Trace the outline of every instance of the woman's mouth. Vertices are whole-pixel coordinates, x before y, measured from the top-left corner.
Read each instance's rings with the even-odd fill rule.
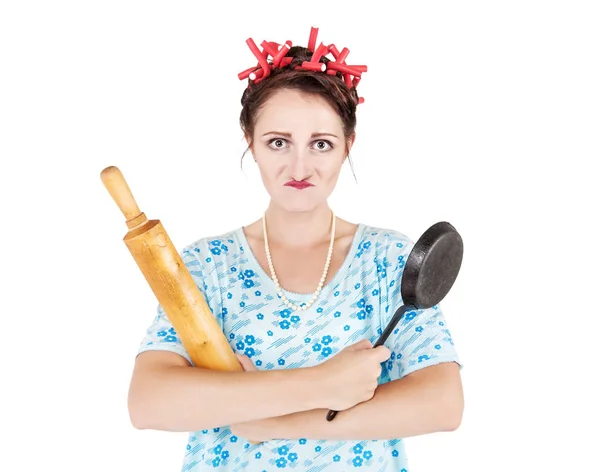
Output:
[[[286,183],[285,186],[289,186],[294,188],[297,189],[306,189],[306,188],[314,186],[314,185],[306,181],[297,181],[293,180]]]

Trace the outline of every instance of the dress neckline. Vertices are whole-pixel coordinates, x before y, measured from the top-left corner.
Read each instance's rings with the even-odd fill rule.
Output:
[[[352,262],[358,249],[365,227],[364,223],[358,223],[349,249],[343,262],[334,276],[327,284],[322,287],[322,292],[328,291],[337,285],[344,276]],[[251,247],[247,239],[242,225],[235,230],[235,231],[243,247],[243,251],[262,278],[266,278],[272,289],[277,297],[275,284],[269,273],[268,275],[260,264]],[[291,297],[301,300],[308,300],[313,296],[314,292],[306,293],[299,293],[290,291],[281,287],[282,291],[286,296]]]

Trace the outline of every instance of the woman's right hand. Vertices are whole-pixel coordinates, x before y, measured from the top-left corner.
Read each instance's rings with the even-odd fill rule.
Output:
[[[312,368],[317,375],[318,389],[324,395],[322,408],[338,411],[343,411],[372,398],[378,385],[378,379],[381,373],[381,364],[390,358],[391,351],[383,345],[375,348],[367,338],[357,343],[348,346],[330,359]]]

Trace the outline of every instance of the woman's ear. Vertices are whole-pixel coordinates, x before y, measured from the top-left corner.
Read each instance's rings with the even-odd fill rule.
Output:
[[[355,141],[356,135],[356,133],[352,133],[348,139],[347,138],[346,149],[346,154],[348,155],[350,152],[353,145]]]

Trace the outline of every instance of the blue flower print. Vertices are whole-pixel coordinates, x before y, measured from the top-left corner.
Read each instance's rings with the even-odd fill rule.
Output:
[[[353,447],[353,452],[356,454],[361,454],[363,450],[363,446],[360,444],[358,444]]]
[[[176,335],[176,332],[174,328],[172,328],[174,327],[170,328],[168,332],[173,335]]]
[[[236,348],[241,351],[242,350],[244,349],[245,345],[242,341],[238,341],[236,345]]]
[[[323,312],[323,308],[322,307],[318,307],[320,308],[317,308],[316,312],[318,313],[322,313]]]
[[[212,260],[212,258],[209,257],[204,260],[208,263],[210,263]]]
[[[360,320],[364,320],[366,317],[366,312],[364,310],[360,310],[357,314],[357,318]]]
[[[281,366],[285,365],[285,360],[282,358],[281,357],[278,361],[278,364]]]
[[[429,360],[430,359],[428,355],[421,355],[420,357],[419,355],[418,361],[419,363],[425,360]]]
[[[373,310],[373,306],[368,304],[367,306],[366,304],[365,310],[368,314],[372,312]]]
[[[278,468],[285,468],[287,463],[287,460],[284,458],[279,458],[278,460],[277,458],[276,464]]]
[[[315,448],[315,452],[320,452],[322,448],[321,446],[316,446]]]
[[[245,270],[244,273],[245,276],[249,278],[253,277],[255,275],[254,271],[250,270]]]
[[[379,291],[378,289],[374,289],[372,292],[373,297],[374,296],[378,296],[379,295]]]
[[[280,317],[283,318],[289,318],[289,317],[291,314],[291,310],[289,309],[285,309],[280,312]]]
[[[282,320],[280,323],[280,327],[283,329],[289,329],[290,325],[290,322],[287,320]]]
[[[341,316],[341,312],[340,311],[336,311],[334,314],[335,319],[336,318],[339,318]]]
[[[255,291],[255,296],[261,296],[261,292],[258,290]]]
[[[339,291],[335,291],[334,294],[335,297],[339,296],[340,291],[339,293]]]
[[[444,326],[444,322],[439,322],[439,324],[438,322],[439,326]]]
[[[216,247],[220,246],[221,242],[219,240],[215,239],[210,242],[211,245]]]
[[[273,336],[273,332],[270,330],[267,331],[268,336]]]
[[[160,331],[156,333],[158,337],[159,336],[162,337],[167,335],[167,332],[163,330],[161,331]]]
[[[338,455],[336,455],[333,457],[333,461],[335,462],[339,462],[341,459],[342,458]]]
[[[308,337],[304,339],[305,344],[306,343],[310,343],[311,339],[311,338]]]
[[[233,339],[235,338],[235,334],[234,333],[230,333],[229,337],[231,338],[229,339]]]
[[[416,317],[416,315],[417,315],[415,311],[410,311],[412,312],[407,313],[405,318],[406,318],[407,321],[410,321]]]
[[[355,468],[356,467],[361,467],[363,462],[363,460],[360,456],[356,456],[353,460],[352,462]]]
[[[331,343],[332,341],[332,339],[330,335],[327,335],[323,336],[321,342],[323,343],[321,344],[327,345]]]
[[[298,323],[300,321],[300,317],[297,315],[293,315],[291,318],[292,323]]]
[[[250,347],[248,347],[244,352],[244,354],[250,358],[254,356],[256,353],[254,349]]]
[[[302,445],[306,444],[307,440],[305,438],[301,438],[300,440],[299,438],[299,443]]]
[[[318,343],[313,346],[313,351],[316,352],[320,351],[321,349],[321,345]]]
[[[372,452],[367,450],[363,454],[363,458],[367,460],[371,459],[373,455]]]
[[[403,244],[399,242],[397,244],[396,242],[396,247],[401,248],[403,247]]]
[[[440,350],[441,349],[441,345],[439,344],[437,344],[433,347],[437,350]]]
[[[164,339],[164,341],[169,342],[173,342],[177,341],[177,338],[174,336],[166,336]]]
[[[398,259],[398,266],[399,268],[403,268],[405,266],[404,255],[399,255],[397,259]]]
[[[261,360],[257,360],[255,363],[257,367],[258,365],[258,367],[262,366],[262,362]]]
[[[261,452],[257,452],[255,455],[256,460],[257,459],[260,459],[262,456]]]
[[[228,313],[228,312],[227,308],[223,308],[222,310],[222,314],[225,315],[229,314]]]
[[[324,349],[323,347],[322,353],[323,357],[327,357],[332,354],[332,349],[329,347],[325,347]]]
[[[288,456],[288,460],[291,462],[295,462],[298,458],[298,455],[295,453],[290,453]]]
[[[227,451],[223,451],[221,455],[221,458],[225,460],[226,459],[229,457],[229,452]]]
[[[243,301],[239,303],[239,306],[243,308],[245,305],[245,301],[244,303]]]
[[[231,267],[230,270],[232,272],[236,272],[237,270],[237,268],[235,267]]]
[[[245,342],[247,345],[251,345],[255,344],[255,337],[252,335],[246,335],[245,338]]]
[[[221,250],[218,248],[211,248],[210,250],[213,255],[219,255],[221,254]]]
[[[345,325],[344,327],[344,331],[346,331],[350,330],[350,326],[349,325]]]
[[[252,280],[248,279],[247,278],[244,282],[244,286],[247,288],[250,288],[254,286],[254,282]]]
[[[360,283],[356,283],[354,286],[354,290],[355,288],[356,290],[360,288]]]
[[[364,298],[360,299],[357,303],[357,306],[360,308],[364,308],[365,304],[366,304],[366,300]]]
[[[399,456],[399,452],[398,451],[394,449],[392,452],[392,456],[394,457],[398,457]]]
[[[282,446],[278,448],[278,451],[279,455],[285,455],[289,452],[289,448],[286,446]]]
[[[214,447],[214,453],[216,454],[220,454],[222,450],[222,446],[221,445]]]
[[[234,443],[237,442],[238,439],[237,436],[233,435],[230,438],[230,442]]]
[[[420,332],[424,331],[423,330],[423,327],[421,326],[417,326],[419,327],[415,328],[415,331]]]
[[[257,315],[257,319],[262,320],[264,319],[264,315],[262,313],[258,313]]]
[[[213,467],[218,467],[220,464],[220,457],[217,457],[213,459],[212,463]]]
[[[227,295],[227,299],[232,299],[233,296],[231,292],[228,292]]]

